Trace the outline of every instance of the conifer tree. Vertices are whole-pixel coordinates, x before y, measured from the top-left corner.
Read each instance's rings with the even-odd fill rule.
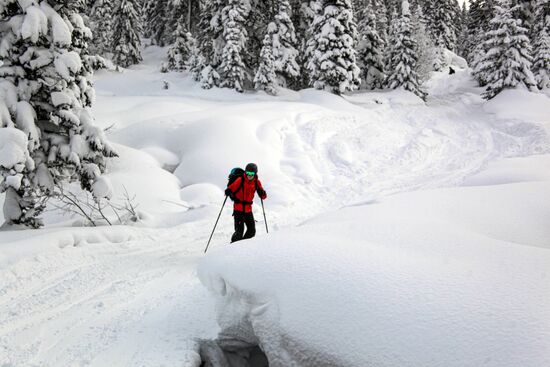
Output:
[[[537,84],[540,89],[550,89],[550,36],[547,29],[543,28],[538,33],[536,37],[535,46],[535,50],[533,66],[533,70]]]
[[[322,0],[305,0],[301,2],[300,13],[300,24],[299,29],[301,29],[301,40],[299,57],[302,73],[301,87],[305,88],[311,85],[310,71],[308,67],[309,61],[313,59],[313,53],[314,49],[308,47],[308,41],[313,38],[314,32],[311,25],[317,17],[321,16],[323,7]]]
[[[434,69],[434,65],[436,61],[437,54],[435,46],[426,29],[426,21],[424,16],[422,7],[417,4],[416,9],[411,16],[411,26],[413,39],[415,40],[416,46],[416,52],[418,57],[416,69],[420,83],[428,80],[431,74]]]
[[[453,51],[455,50],[456,44],[456,33],[454,23],[454,17],[456,12],[453,6],[453,0],[427,0],[428,2],[426,15],[428,24],[428,28],[432,36],[432,38],[435,42],[442,41],[441,46]]]
[[[192,56],[192,53],[196,51],[195,41],[191,34],[184,29],[184,25],[180,24],[177,29],[177,31],[175,34],[175,41],[173,45],[169,48],[168,53],[168,68],[172,70],[180,71],[187,70],[188,66],[188,62]]]
[[[167,0],[149,0],[145,9],[145,20],[144,33],[146,37],[150,37],[152,43],[162,47],[168,44],[167,39],[169,31],[167,27],[167,12],[169,1]]]
[[[102,55],[112,52],[111,46],[112,32],[112,17],[113,11],[112,2],[108,0],[96,0],[93,5],[90,16],[91,29],[93,36],[93,40],[90,46],[90,51]]]
[[[521,26],[527,29],[527,35],[533,43],[534,41],[535,15],[535,0],[513,0],[512,5],[516,5],[514,17],[517,19],[521,20]]]
[[[142,60],[140,48],[141,44],[140,36],[142,31],[140,16],[137,7],[139,4],[138,0],[120,0],[117,10],[113,25],[113,33],[114,61],[115,63],[124,67],[139,63]]]
[[[376,30],[376,20],[374,10],[368,3],[360,12],[361,16],[358,18],[362,21],[358,24],[358,29],[360,37],[357,48],[358,50],[358,63],[360,67],[362,80],[367,88],[372,89],[380,89],[384,87],[385,80],[384,61],[383,49],[384,45],[382,40]]]
[[[264,36],[263,46],[260,55],[260,61],[259,66],[254,78],[255,88],[258,90],[263,90],[267,93],[273,95],[277,94],[276,80],[275,67],[274,60],[272,52],[272,46],[273,38],[269,35]]]
[[[402,88],[412,92],[423,99],[426,99],[426,93],[420,88],[418,76],[416,72],[418,57],[416,53],[416,45],[411,33],[409,2],[405,0],[402,3],[402,14],[395,31],[395,35],[392,39],[390,58],[390,64],[388,82],[388,87],[392,89]]]
[[[79,2],[54,1],[37,3],[7,0],[0,4],[0,72],[3,77],[0,83],[0,148],[3,154],[0,160],[0,173],[3,178],[0,191],[5,192],[4,215],[7,223],[38,227],[42,224],[39,217],[45,206],[45,201],[52,193],[54,186],[65,180],[78,181],[84,189],[92,191],[98,200],[104,193],[98,192],[97,185],[105,179],[100,176],[105,168],[105,158],[117,155],[106,140],[102,130],[95,126],[90,109],[94,94],[91,83],[91,69],[82,56],[86,55],[91,33],[77,11],[82,8]]]
[[[381,39],[383,43],[383,48],[386,48],[389,40],[389,29],[388,12],[388,8],[383,0],[372,0],[371,5],[375,12],[376,24],[376,28],[377,32]]]
[[[466,7],[466,3],[463,3],[460,16],[461,20],[457,35],[457,51],[458,55],[467,58],[468,51],[467,47],[469,39],[468,25],[469,21],[468,9]]]
[[[267,33],[271,39],[272,55],[274,59],[274,66],[279,80],[278,85],[285,86],[289,85],[299,77],[300,73],[300,68],[298,64],[298,50],[296,49],[297,41],[294,26],[290,18],[290,6],[288,0],[280,0],[278,3],[278,10],[273,21],[267,27]],[[264,40],[264,48],[265,46],[265,38]]]
[[[318,89],[323,89],[338,94],[357,89],[360,83],[360,71],[356,63],[356,53],[354,45],[357,38],[356,25],[353,19],[352,6],[350,0],[323,0],[319,16],[316,16],[311,27],[313,31],[311,37],[307,43],[308,53],[311,57],[308,62],[308,69],[310,73],[310,84]]]
[[[222,13],[223,34],[224,44],[220,69],[222,71],[221,78],[221,87],[225,87],[234,89],[238,92],[243,92],[245,77],[245,65],[243,61],[248,34],[245,25],[246,19],[250,9],[250,4],[245,0],[228,0],[228,5],[223,8]]]
[[[533,70],[537,84],[540,89],[550,89],[550,0],[539,0],[536,4],[536,11],[534,36],[535,40],[534,45],[534,53]]]
[[[220,0],[206,0],[201,3],[200,13],[201,15],[198,26],[197,43],[197,53],[193,68],[191,70],[196,81],[199,81],[204,89],[209,89],[215,86],[219,86],[220,78],[218,71],[221,63],[222,45],[224,44],[222,18],[223,2]]]
[[[489,99],[493,98],[503,90],[509,88],[514,88],[522,86],[531,89],[536,85],[531,69],[532,58],[531,53],[531,46],[527,34],[528,30],[521,25],[523,21],[513,16],[517,16],[517,5],[512,7],[511,0],[498,0],[498,4],[495,8],[495,15],[491,22],[491,29],[487,34],[485,45],[487,52],[477,66],[476,74],[486,82],[487,88],[482,97]]]

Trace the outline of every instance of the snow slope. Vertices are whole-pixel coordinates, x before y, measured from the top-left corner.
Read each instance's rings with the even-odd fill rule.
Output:
[[[538,247],[547,230],[531,216],[529,222],[501,213],[501,204],[511,197],[510,204],[519,205],[530,198],[521,211],[531,213],[532,203],[544,203],[548,193],[530,181],[546,181],[545,157],[528,158],[534,154],[550,153],[545,115],[548,97],[537,95],[537,117],[530,116],[531,108],[509,118],[483,102],[465,70],[451,76],[438,74],[429,82],[432,95],[427,106],[410,94],[399,91],[388,93],[358,93],[342,98],[314,90],[286,91],[276,98],[260,93],[239,94],[228,90],[203,91],[188,78],[176,73],[162,74],[157,70],[163,51],[151,46],[146,50],[144,63],[122,73],[102,72],[97,74],[95,116],[119,149],[120,158],[109,163],[116,199],[126,191],[136,196],[142,221],[134,226],[111,228],[80,228],[81,220],[48,210],[45,230],[0,231],[0,365],[11,366],[160,366],[198,366],[198,339],[215,337],[217,333],[215,298],[199,283],[195,270],[222,202],[226,177],[230,168],[255,160],[269,197],[265,203],[271,238],[264,235],[262,220],[258,224],[258,242],[288,237],[308,228],[295,226],[323,214],[340,217],[342,207],[384,200],[388,195],[410,191],[412,196],[397,196],[379,221],[387,220],[395,208],[414,206],[440,191],[415,191],[457,186],[515,182],[521,188],[500,192],[498,188],[463,188],[437,197],[454,205],[495,193],[486,207],[466,206],[473,213],[499,212],[493,220],[468,222],[463,214],[443,215],[450,223],[437,234],[441,238],[452,229],[468,244],[470,234],[478,240],[481,226],[491,231],[482,232],[494,246],[512,246],[509,242],[522,241]],[[226,206],[211,246],[214,253],[202,279],[237,271],[233,268],[212,266],[217,262],[227,262],[236,246],[220,251],[232,233],[231,209]],[[424,203],[427,224],[448,208]],[[342,209],[352,216],[367,217],[366,207]],[[380,232],[386,244],[402,229],[392,227],[392,231]],[[353,225],[341,223],[343,231],[355,228],[368,231],[362,221]],[[512,158],[522,170],[510,169],[504,158]],[[511,225],[520,220],[529,235]],[[438,261],[440,254],[420,248]],[[350,244],[362,240],[349,233]],[[399,253],[399,243],[393,244],[394,252]],[[514,103],[513,96],[501,103]],[[495,270],[494,277],[507,275]],[[262,218],[256,205],[256,218]],[[170,89],[162,89],[166,80]]]
[[[204,284],[221,299],[220,323],[224,337],[253,343],[256,335],[272,366],[453,366],[543,367],[550,364],[550,226],[550,203],[540,198],[550,198],[550,179],[488,186],[476,186],[420,191],[392,196],[376,202],[360,204],[317,217],[296,228],[215,251],[200,262],[199,274]],[[545,155],[540,169],[550,166],[550,155]]]

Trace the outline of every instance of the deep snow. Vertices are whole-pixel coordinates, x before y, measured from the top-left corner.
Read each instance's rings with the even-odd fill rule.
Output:
[[[499,365],[500,360],[517,361],[538,346],[540,353],[524,364],[540,367],[548,347],[548,318],[549,300],[536,292],[547,291],[545,280],[548,264],[548,171],[550,99],[544,95],[510,91],[485,104],[465,69],[454,75],[436,74],[428,84],[431,94],[427,106],[405,91],[357,93],[342,98],[314,90],[286,91],[279,97],[225,90],[204,91],[182,74],[157,72],[162,53],[155,47],[147,48],[144,63],[122,73],[103,71],[97,74],[95,116],[119,151],[121,158],[110,162],[110,174],[117,199],[126,188],[140,205],[142,221],[134,226],[90,228],[73,227],[81,221],[47,211],[45,230],[0,231],[0,365],[10,366],[198,366],[198,339],[215,337],[219,330],[215,302],[225,303],[214,278],[234,289],[232,303],[260,294],[274,332],[265,336],[265,344],[291,331],[285,347],[291,359],[304,349],[316,355],[320,346],[330,352],[331,357],[360,366],[366,357],[391,366],[413,357],[418,365],[459,365],[468,355],[480,362],[486,348],[493,348],[487,365]],[[269,196],[265,203],[271,234],[265,237],[261,215],[257,207],[258,239],[227,248],[233,223],[227,205],[200,273],[203,281],[215,291],[214,296],[199,283],[195,270],[223,200],[223,189],[229,169],[255,160]],[[349,326],[357,337],[344,347],[341,343],[325,346],[327,335],[315,332],[329,330],[333,340]],[[349,311],[366,310],[361,317],[348,317],[335,306],[346,303],[340,291],[350,296]],[[293,298],[301,287],[322,303]],[[298,263],[299,281],[294,282],[285,261]],[[285,311],[289,304],[304,308],[303,319]],[[361,270],[340,278],[342,268],[349,262]],[[269,276],[273,289],[265,289],[253,277]],[[257,269],[272,257],[269,275]],[[404,309],[398,302],[407,296],[412,308]],[[437,348],[414,339],[419,335],[436,344]],[[449,351],[452,338],[464,342]],[[453,333],[437,337],[449,325]],[[364,294],[377,295],[366,304]],[[393,304],[386,308],[388,291]],[[169,83],[169,90],[162,89],[164,79]],[[485,311],[468,312],[480,305]],[[415,347],[405,353],[408,341]],[[317,277],[326,268],[328,277]],[[254,294],[245,292],[252,283]],[[422,299],[433,302],[424,307]]]

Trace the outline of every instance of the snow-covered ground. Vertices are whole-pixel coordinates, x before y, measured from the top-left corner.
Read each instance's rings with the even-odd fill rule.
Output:
[[[465,69],[454,75],[436,74],[428,84],[431,94],[427,104],[404,92],[355,93],[342,98],[314,90],[285,91],[278,98],[259,93],[238,94],[228,90],[204,90],[179,73],[159,74],[160,51],[149,47],[144,63],[122,73],[102,72],[97,74],[95,116],[116,146],[121,158],[111,161],[110,174],[118,198],[127,190],[139,202],[142,221],[136,226],[81,228],[81,221],[49,210],[44,230],[0,231],[0,366],[199,366],[199,339],[214,339],[220,330],[245,318],[254,326],[236,328],[259,339],[274,366],[287,366],[294,360],[305,366],[340,365],[404,366],[547,366],[550,362],[550,290],[548,281],[550,262],[550,97],[511,90],[485,104]],[[223,191],[230,168],[256,162],[269,199],[265,202],[270,234],[266,236],[261,212],[256,205],[258,236],[253,240],[226,247],[232,228],[231,208],[227,204],[207,257],[202,254],[223,200]]]

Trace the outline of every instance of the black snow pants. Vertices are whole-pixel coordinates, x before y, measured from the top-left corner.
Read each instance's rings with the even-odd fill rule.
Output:
[[[238,211],[234,211],[233,215],[234,219],[234,225],[235,231],[231,238],[231,242],[235,242],[244,239],[248,239],[254,237],[256,233],[255,224],[255,220],[252,212],[248,213]],[[247,228],[244,234],[244,227],[245,223]]]

